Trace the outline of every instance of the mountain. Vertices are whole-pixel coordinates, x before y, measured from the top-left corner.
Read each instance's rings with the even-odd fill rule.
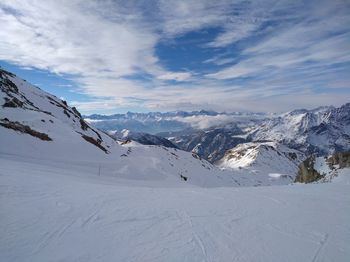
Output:
[[[225,153],[225,156],[217,163],[221,167],[235,170],[239,170],[242,172],[248,172],[254,175],[260,175],[271,180],[276,179],[284,179],[290,182],[294,181],[300,162],[305,159],[305,155],[299,151],[287,147],[281,144],[274,142],[251,142],[238,145]]]
[[[238,144],[247,142],[243,135],[242,137],[243,132],[236,124],[232,124],[224,127],[218,127],[202,130],[189,129],[182,132],[164,133],[160,135],[167,136],[167,138],[181,149],[186,151],[193,152],[212,163],[214,163],[218,160],[222,158],[226,150],[230,149]]]
[[[153,134],[182,131],[191,128],[199,130],[208,129],[206,128],[222,126],[233,122],[240,126],[245,126],[251,122],[254,122],[271,116],[270,114],[245,112],[236,112],[230,113],[201,110],[188,112],[182,111],[166,112],[162,113],[160,112],[138,113],[128,112],[125,114],[103,115],[94,114],[88,116],[84,116],[84,119],[95,127],[107,132],[113,131],[118,132],[127,129],[133,132],[139,132]]]
[[[0,155],[4,156],[13,155],[27,159],[36,159],[43,163],[48,163],[60,166],[79,166],[88,176],[92,172],[96,174],[121,179],[140,181],[149,181],[154,185],[158,184],[165,185],[182,185],[183,183],[206,187],[221,186],[256,185],[257,183],[254,179],[240,182],[241,176],[228,171],[223,171],[197,156],[196,154],[161,146],[147,146],[132,142],[119,145],[113,138],[93,127],[83,119],[76,108],[68,106],[66,102],[30,84],[7,71],[0,69],[0,103],[1,107],[0,116],[0,136],[1,140]]]
[[[172,142],[165,138],[158,136],[140,132],[133,132],[129,130],[125,129],[124,129],[120,132],[109,132],[110,135],[114,138],[124,143],[130,140],[135,141],[141,144],[146,145],[155,145],[162,146],[170,148],[174,148],[178,149],[178,147],[172,143]]]
[[[305,109],[300,109],[278,115],[271,114],[243,112],[221,113],[203,110],[199,111],[187,112],[182,111],[162,113],[158,112],[150,113],[131,113],[108,116],[94,115],[88,118],[91,124],[108,132],[113,132],[113,127],[119,132],[125,128],[132,132],[143,133],[144,138],[148,131],[152,132],[158,137],[166,138],[179,148],[189,152],[194,152],[199,156],[213,163],[221,159],[227,151],[239,144],[249,142],[274,141],[300,151],[307,155],[315,153],[321,155],[327,155],[333,152],[350,150],[350,102],[338,108],[331,106],[324,106],[309,110]],[[159,130],[163,132],[154,133]]]
[[[119,132],[126,129],[136,132],[155,134],[159,132],[165,132],[171,130],[181,130],[190,127],[190,124],[180,122],[176,120],[160,117],[156,114],[151,113],[147,114],[135,113],[126,113],[128,114],[107,116],[96,115],[86,116],[84,119],[89,123],[95,127],[104,131],[109,132],[113,131],[115,132]]]
[[[327,155],[337,151],[345,151],[350,150],[350,102],[338,108],[330,107],[322,107],[311,110],[297,110],[289,112],[278,117],[266,120],[251,130],[247,138],[252,141],[276,141],[284,144],[292,148],[300,150],[307,154],[315,153],[321,155]]]
[[[219,113],[212,111],[208,111],[202,110],[200,111],[196,111],[188,112],[182,111],[166,112],[164,113],[158,112],[140,113],[128,112],[124,114],[102,115],[96,114],[84,116],[85,120],[89,122],[96,127],[107,132],[115,131],[116,132],[120,132],[124,129],[128,129],[132,132],[143,133],[155,134],[160,132],[179,131],[191,127],[190,123],[188,123],[178,120],[185,117],[204,116],[215,116],[219,114]]]

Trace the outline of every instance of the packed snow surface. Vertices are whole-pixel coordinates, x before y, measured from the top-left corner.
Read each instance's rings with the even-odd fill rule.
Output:
[[[350,254],[350,169],[344,169],[331,183],[317,184],[261,187],[230,187],[204,188],[186,183],[166,183],[151,181],[105,176],[89,166],[89,162],[53,161],[0,153],[0,221],[0,247],[1,261],[185,261],[348,261]]]

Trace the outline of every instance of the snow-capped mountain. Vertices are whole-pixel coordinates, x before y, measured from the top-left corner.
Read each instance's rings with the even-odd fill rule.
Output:
[[[237,145],[241,143],[245,143],[246,141],[245,137],[242,130],[235,124],[231,124],[224,127],[217,127],[204,130],[196,130],[190,129],[183,132],[164,133],[161,135],[166,137],[181,149],[186,151],[193,152],[207,160],[213,163],[222,158],[226,151]]]
[[[350,150],[350,103],[337,108],[330,106],[319,107],[311,110],[299,109],[279,115],[256,113],[222,113],[203,111],[185,112],[181,111],[164,113],[131,113],[108,116],[93,115],[88,118],[92,125],[99,127],[106,131],[115,126],[115,120],[118,124],[119,132],[124,128],[132,127],[128,130],[142,130],[142,134],[149,131],[149,126],[156,127],[150,131],[160,130],[172,130],[165,132],[160,132],[156,136],[166,138],[179,148],[186,151],[194,152],[210,162],[214,163],[223,157],[226,151],[241,143],[258,141],[274,141],[303,152],[307,155],[314,153],[322,155],[327,155],[333,152]],[[207,126],[205,122],[210,122],[209,127],[201,128],[201,126]]]
[[[135,132],[125,129],[124,128],[121,132],[113,131],[108,132],[108,134],[112,136],[114,138],[124,143],[130,140],[135,141],[141,144],[146,145],[155,145],[162,146],[170,148],[179,148],[167,139],[162,137],[141,132]]]
[[[212,111],[201,110],[199,111],[194,111],[190,112],[182,111],[164,112],[166,113],[156,112],[140,113],[132,112],[128,112],[124,114],[102,115],[96,114],[85,116],[84,117],[87,122],[89,122],[96,127],[107,132],[114,131],[120,132],[125,129],[132,131],[130,132],[143,133],[156,134],[156,133],[172,131],[179,131],[191,127],[191,124],[180,120],[180,119],[189,117],[200,116],[215,116],[219,114],[219,113]]]
[[[192,128],[195,130],[202,130],[211,127],[217,127],[234,122],[236,124],[246,126],[251,122],[255,122],[273,115],[262,113],[240,112],[227,113],[225,112],[218,112],[203,110],[199,111],[186,112],[184,111],[164,112],[164,113],[159,112],[139,113],[128,112],[125,114],[103,115],[93,114],[95,115],[84,116],[84,119],[95,127],[107,132],[114,131],[120,132],[124,129],[127,129],[133,132],[140,132],[154,134],[181,131]]]
[[[124,129],[130,130],[134,132],[140,132],[152,134],[155,134],[159,132],[164,132],[172,130],[181,130],[190,127],[190,124],[177,121],[173,119],[164,118],[160,115],[156,113],[150,113],[146,114],[140,113],[129,113],[123,114],[118,114],[109,116],[97,115],[85,116],[84,119],[89,123],[97,128],[105,131],[106,132],[115,131],[120,132]]]
[[[296,110],[282,115],[278,117],[267,120],[254,128],[250,133],[248,138],[253,141],[269,140],[270,141],[277,141],[287,145],[292,148],[298,149],[307,154],[316,153],[322,155],[326,155],[338,151],[345,151],[350,149],[350,102],[338,108],[330,107],[322,107],[312,110]]]
[[[225,155],[218,163],[221,167],[235,170],[239,170],[242,172],[248,172],[256,175],[258,174],[271,179],[282,178],[292,182],[296,176],[300,162],[305,158],[304,154],[299,151],[289,148],[281,144],[274,142],[251,142],[238,145],[225,153]]]

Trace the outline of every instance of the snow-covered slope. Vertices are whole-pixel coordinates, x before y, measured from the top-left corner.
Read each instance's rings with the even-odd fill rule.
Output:
[[[88,158],[103,159],[112,152],[123,152],[123,149],[110,137],[98,131],[85,122],[77,110],[68,106],[65,101],[47,93],[10,73],[0,69],[0,106],[1,104],[0,121],[1,151],[11,154],[17,154],[68,159],[72,157],[75,159],[84,159]]]
[[[187,184],[207,187],[220,186],[255,185],[259,183],[253,178],[247,179],[230,171],[223,171],[194,154],[171,148],[167,148],[160,146],[146,146],[135,143],[120,145],[109,136],[86,123],[75,108],[71,108],[62,100],[45,92],[8,72],[1,70],[0,75],[1,84],[0,103],[1,108],[0,115],[0,153],[4,155],[15,155],[50,161],[63,165],[70,163],[76,165],[82,165],[96,173],[121,179],[125,179],[149,181],[169,186],[180,186]]]
[[[346,169],[331,183],[286,186],[237,188],[213,188],[183,187],[173,188],[155,187],[154,183],[144,181],[118,180],[110,178],[103,173],[99,177],[95,170],[70,164],[60,165],[54,162],[8,156],[0,156],[0,186],[1,190],[0,205],[0,247],[1,261],[16,262],[57,261],[153,261],[216,261],[240,261],[244,262],[259,261],[279,262],[320,261],[348,261],[350,254],[350,170]]]
[[[273,179],[286,180],[292,182],[297,174],[299,164],[305,157],[302,153],[275,142],[249,142],[251,143],[240,144],[225,153],[225,156],[218,162],[219,166],[250,174],[254,176],[259,175],[262,179],[266,179],[275,180]]]

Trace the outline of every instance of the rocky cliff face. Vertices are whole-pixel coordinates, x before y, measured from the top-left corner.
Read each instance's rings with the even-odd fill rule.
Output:
[[[205,159],[212,163],[214,163],[219,160],[223,157],[226,151],[234,147],[239,144],[246,142],[246,139],[240,136],[242,134],[242,130],[236,125],[232,124],[229,128],[225,127],[218,127],[210,129],[202,130],[197,130],[185,135],[169,138],[169,140],[183,150],[192,152]]]
[[[338,165],[340,169],[341,168],[350,167],[350,152],[339,152],[341,153],[336,153],[329,157],[327,161],[330,164],[328,165],[334,166]]]
[[[310,183],[318,181],[330,181],[333,177],[337,175],[337,170],[345,168],[350,166],[350,152],[338,152],[333,154],[328,157],[317,157],[313,155],[309,157],[300,164],[299,167],[298,173],[296,177],[295,182],[306,183]]]
[[[314,182],[324,177],[324,175],[321,175],[314,167],[316,159],[316,158],[314,155],[309,157],[300,164],[299,167],[298,173],[295,179],[295,182],[305,183],[309,183]]]

